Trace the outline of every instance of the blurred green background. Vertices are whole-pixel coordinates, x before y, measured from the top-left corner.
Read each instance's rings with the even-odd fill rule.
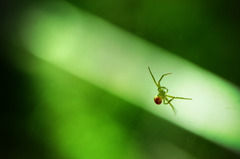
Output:
[[[240,104],[239,87],[240,83],[239,66],[239,13],[238,1],[215,0],[209,1],[180,1],[128,0],[116,1],[112,0],[98,1],[94,0],[48,1],[22,1],[10,0],[1,2],[1,35],[2,101],[0,114],[1,124],[1,151],[0,158],[26,158],[33,159],[37,158],[76,159],[110,158],[133,159],[164,158],[168,159],[213,158],[240,158]],[[175,117],[169,107],[164,108],[156,107],[153,102],[153,96],[157,93],[147,68],[149,65],[152,69],[154,74],[158,79],[162,73],[172,72],[177,75],[163,79],[172,95],[176,95],[194,98],[192,102],[182,101],[173,102],[179,112]]]

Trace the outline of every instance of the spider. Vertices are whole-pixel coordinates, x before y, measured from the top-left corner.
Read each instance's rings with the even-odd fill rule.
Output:
[[[176,115],[176,111],[174,106],[170,103],[175,99],[179,99],[192,100],[191,98],[175,97],[176,96],[167,95],[168,89],[165,87],[160,85],[160,83],[164,76],[172,74],[173,73],[167,73],[162,75],[158,82],[158,84],[156,81],[150,69],[150,67],[148,67],[150,73],[152,77],[154,82],[156,85],[158,89],[157,88],[158,92],[158,96],[157,94],[154,98],[155,103],[158,105],[159,105],[163,102],[165,104],[169,104],[171,107],[175,115]],[[170,100],[167,98],[171,98]]]

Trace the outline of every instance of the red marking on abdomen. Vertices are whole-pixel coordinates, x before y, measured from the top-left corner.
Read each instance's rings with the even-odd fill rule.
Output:
[[[162,103],[162,99],[158,96],[155,96],[154,98],[154,102],[159,105]]]

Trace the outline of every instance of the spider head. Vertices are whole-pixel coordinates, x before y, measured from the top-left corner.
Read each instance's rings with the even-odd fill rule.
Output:
[[[162,102],[162,98],[158,97],[160,96],[155,96],[154,98],[154,102],[158,105],[160,105]]]

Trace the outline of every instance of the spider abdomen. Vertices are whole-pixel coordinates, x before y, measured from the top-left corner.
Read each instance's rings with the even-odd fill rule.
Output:
[[[154,102],[159,105],[162,103],[162,99],[158,96],[155,96],[154,98]]]

